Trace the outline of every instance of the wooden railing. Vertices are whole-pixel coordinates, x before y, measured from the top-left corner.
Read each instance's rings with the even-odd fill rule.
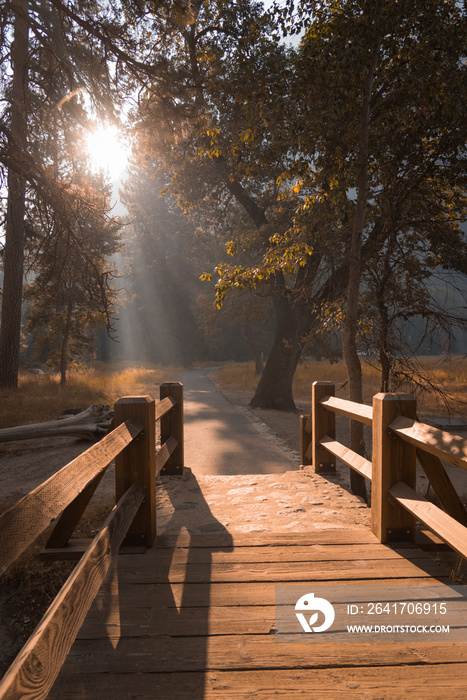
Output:
[[[163,469],[166,474],[181,474],[183,470],[183,386],[178,383],[161,384],[159,402],[147,396],[121,398],[115,405],[114,429],[99,442],[72,461],[0,516],[0,575],[58,518],[42,555],[49,559],[80,558],[78,563],[32,635],[10,667],[0,684],[0,700],[14,700],[25,697],[45,698],[49,691],[100,587],[126,536],[135,537],[151,548],[156,534],[156,474]],[[116,464],[116,505],[96,535],[84,550],[82,540],[77,546],[70,538],[105,471],[114,457]],[[156,453],[156,420],[160,420],[161,446]]]
[[[415,520],[420,521],[460,554],[467,557],[467,516],[463,504],[442,464],[441,459],[467,470],[467,439],[422,423],[417,420],[416,399],[400,394],[378,394],[373,397],[373,406],[368,406],[335,397],[334,383],[326,382],[314,382],[312,389],[312,407],[309,417],[301,416],[301,464],[310,465],[316,473],[334,470],[336,457],[371,481],[371,528],[381,543],[415,539]],[[335,417],[336,413],[372,427],[372,461],[368,460],[336,440]],[[416,491],[416,463],[417,457],[444,510],[436,506]]]

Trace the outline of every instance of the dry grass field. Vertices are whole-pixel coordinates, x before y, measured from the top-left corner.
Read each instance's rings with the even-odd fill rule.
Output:
[[[149,365],[137,367],[127,367],[120,365],[99,363],[91,368],[78,372],[71,373],[67,383],[61,387],[59,383],[59,376],[52,374],[36,375],[26,372],[20,373],[18,390],[0,390],[0,428],[57,419],[64,409],[75,408],[85,409],[92,404],[102,404],[112,406],[119,397],[131,395],[155,395],[157,385],[165,381],[178,381],[183,370],[179,368],[169,368]]]
[[[60,386],[58,375],[49,374],[37,375],[26,372],[20,373],[19,390],[0,390],[0,428],[56,419],[64,409],[75,408],[85,409],[92,404],[105,404],[111,406],[121,396],[144,394],[155,395],[159,384],[164,381],[178,381],[184,368],[148,365],[135,367],[98,363],[91,368],[71,374],[66,386]],[[450,410],[455,413],[465,413],[467,406],[467,359],[453,356],[449,358],[429,357],[419,358],[424,371],[434,385],[448,394],[452,399],[448,408],[443,400],[433,392],[416,392],[421,412],[443,415]],[[318,380],[334,382],[340,396],[348,396],[347,369],[343,362],[331,364],[325,361],[306,361],[298,367],[294,380],[294,396],[297,401],[310,400],[312,382]],[[215,372],[216,381],[227,389],[253,393],[258,381],[252,362],[226,364]],[[364,401],[370,402],[373,395],[381,389],[378,371],[364,362]],[[398,390],[410,393],[414,391],[414,386],[404,385]]]
[[[422,391],[409,384],[402,385],[397,390],[406,393],[415,393],[421,413],[444,415],[450,412],[464,414],[467,409],[467,358],[452,356],[448,358],[436,357],[422,357],[418,358],[423,371],[431,384],[451,398],[448,404],[434,391]],[[330,381],[335,383],[337,395],[348,399],[347,369],[343,361],[332,364],[326,361],[310,361],[300,364],[294,377],[294,398],[298,401],[309,401],[311,396],[311,386],[314,381]],[[215,372],[216,382],[228,389],[253,393],[258,380],[254,373],[254,364],[250,362],[225,365]],[[364,401],[370,403],[373,395],[380,391],[380,379],[379,372],[368,364],[363,363],[364,390]]]

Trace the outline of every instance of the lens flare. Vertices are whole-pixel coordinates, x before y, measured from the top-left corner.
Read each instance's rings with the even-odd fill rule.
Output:
[[[95,169],[107,171],[112,179],[117,179],[126,167],[128,156],[128,152],[121,140],[118,129],[113,126],[100,127],[88,135],[86,141],[87,148],[91,162]]]

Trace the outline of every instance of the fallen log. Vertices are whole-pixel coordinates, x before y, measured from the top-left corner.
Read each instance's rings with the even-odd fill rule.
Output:
[[[0,429],[0,442],[4,442],[48,437],[67,436],[90,440],[103,437],[108,431],[112,421],[113,413],[108,406],[93,404],[85,410],[75,415],[62,417],[58,420]]]

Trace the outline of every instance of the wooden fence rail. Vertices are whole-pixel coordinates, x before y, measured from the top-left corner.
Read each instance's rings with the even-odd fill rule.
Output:
[[[334,384],[327,382],[315,382],[312,387],[312,405],[310,416],[301,418],[301,460],[304,465],[312,465],[313,470],[318,473],[335,469],[335,459],[338,458],[371,482],[371,528],[381,542],[414,540],[416,519],[421,521],[462,556],[467,556],[467,515],[463,504],[442,464],[442,459],[467,470],[467,441],[463,438],[419,422],[417,416],[416,399],[400,394],[378,394],[373,397],[373,406],[368,406],[334,397]],[[335,413],[372,426],[372,461],[368,460],[336,440]],[[416,492],[416,462],[417,458],[439,499],[444,511]]]
[[[151,548],[156,535],[156,473],[163,469],[166,474],[181,474],[183,470],[183,386],[179,383],[161,384],[161,400],[156,402],[150,396],[126,397],[115,402],[114,429],[99,442],[72,461],[0,516],[0,575],[56,520],[55,526],[41,555],[48,559],[79,558],[79,562],[52,603],[38,626],[10,667],[0,683],[0,700],[16,700],[23,697],[46,698],[94,599],[125,537],[137,538]],[[70,538],[105,471],[114,457],[116,465],[116,505],[94,538],[83,547],[83,541],[77,547]],[[156,453],[156,419],[161,421],[161,447]]]

